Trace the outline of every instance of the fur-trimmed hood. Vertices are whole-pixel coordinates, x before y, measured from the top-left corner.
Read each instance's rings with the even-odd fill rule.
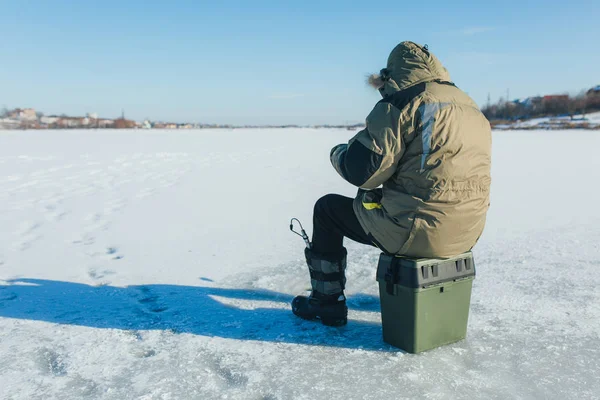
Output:
[[[450,76],[448,72],[436,56],[431,53],[426,46],[421,46],[413,42],[405,41],[396,46],[389,55],[386,68],[382,69],[379,74],[373,74],[368,77],[368,84],[380,91],[383,97],[393,93],[423,82],[428,82],[437,80],[450,82]]]

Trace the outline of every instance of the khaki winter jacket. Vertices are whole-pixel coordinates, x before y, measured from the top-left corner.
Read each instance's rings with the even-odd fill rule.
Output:
[[[363,228],[379,248],[386,253],[420,257],[444,258],[470,250],[482,234],[489,205],[491,150],[491,130],[488,122],[474,102],[451,82],[448,72],[428,49],[411,42],[402,42],[393,50],[381,75],[372,76],[369,81],[379,89],[383,96],[366,119],[366,127],[346,144],[335,146],[331,152],[331,163],[342,177],[360,188],[354,203],[354,210]]]

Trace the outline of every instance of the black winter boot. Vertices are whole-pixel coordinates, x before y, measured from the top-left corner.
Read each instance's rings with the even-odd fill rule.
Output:
[[[348,311],[343,293],[337,296],[325,296],[321,295],[317,292],[312,292],[310,296],[296,296],[292,302],[292,309],[293,313],[301,318],[308,320],[320,320],[323,325],[332,326],[342,326],[347,324],[347,313]]]
[[[333,326],[344,326],[347,322],[347,311],[346,300],[343,291],[345,287],[346,249],[337,254],[318,254],[307,248],[305,254],[311,278],[312,291],[310,296],[298,296],[293,299],[292,304],[292,310],[294,314],[304,319],[311,320],[315,320],[319,319],[324,325]]]

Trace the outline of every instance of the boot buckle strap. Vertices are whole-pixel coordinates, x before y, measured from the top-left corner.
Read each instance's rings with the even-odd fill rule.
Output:
[[[344,278],[343,274],[339,272],[329,273],[324,273],[320,271],[310,270],[309,269],[311,279],[323,282],[342,282]]]

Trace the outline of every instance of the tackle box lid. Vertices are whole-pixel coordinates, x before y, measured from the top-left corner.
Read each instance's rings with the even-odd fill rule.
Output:
[[[424,288],[442,283],[470,278],[474,278],[475,274],[475,265],[472,252],[467,252],[444,259],[422,258],[414,258],[403,256],[388,255],[383,253],[380,256],[377,271],[377,281],[395,285],[400,285],[412,288]]]

